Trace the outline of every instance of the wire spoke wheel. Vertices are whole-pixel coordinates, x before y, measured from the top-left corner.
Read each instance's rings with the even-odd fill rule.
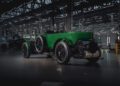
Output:
[[[64,46],[60,45],[59,45],[57,49],[56,53],[58,57],[61,61],[64,60],[65,55],[66,55]]]
[[[68,45],[64,42],[62,41],[58,43],[55,48],[55,55],[57,59],[57,62],[61,64],[67,64],[69,62],[70,56],[69,58],[70,54],[69,56],[69,50]]]
[[[35,48],[38,53],[42,53],[43,52],[44,42],[43,44],[43,39],[40,35],[36,40],[35,43]]]

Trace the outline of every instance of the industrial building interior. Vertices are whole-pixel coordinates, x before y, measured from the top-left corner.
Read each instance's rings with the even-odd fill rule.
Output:
[[[120,86],[120,0],[0,0],[0,85],[3,86],[9,86],[7,85],[14,86],[91,86],[89,85],[96,86]],[[71,58],[67,65],[58,63],[55,58],[48,58],[47,53],[41,54],[35,54],[31,55],[29,59],[23,57],[22,47],[23,43],[23,39],[28,36],[32,37],[37,34],[42,35],[48,31],[61,32],[63,31],[68,32],[92,32],[94,35],[94,37],[97,42],[101,52],[101,56],[99,60],[95,63],[89,63],[88,60],[84,59]]]

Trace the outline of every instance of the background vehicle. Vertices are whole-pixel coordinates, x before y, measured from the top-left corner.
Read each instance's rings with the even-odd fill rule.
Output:
[[[3,51],[5,51],[8,47],[9,44],[7,40],[4,36],[1,36],[0,39],[0,49]]]
[[[24,57],[27,58],[29,58],[31,54],[32,54],[34,50],[35,51],[38,53],[49,52],[47,53],[53,52],[53,56],[54,54],[56,58],[58,63],[63,64],[67,64],[69,61],[71,57],[83,59],[87,59],[91,62],[95,62],[98,61],[101,55],[101,51],[100,51],[99,47],[93,38],[93,33],[91,32],[64,32],[54,33],[50,32],[52,33],[47,33],[43,35],[39,35],[35,37],[31,41],[31,38],[26,38],[24,43],[23,46]]]

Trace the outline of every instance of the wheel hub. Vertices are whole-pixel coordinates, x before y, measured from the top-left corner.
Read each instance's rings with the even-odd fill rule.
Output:
[[[58,58],[61,60],[63,60],[65,56],[65,50],[63,46],[58,46],[57,53]]]

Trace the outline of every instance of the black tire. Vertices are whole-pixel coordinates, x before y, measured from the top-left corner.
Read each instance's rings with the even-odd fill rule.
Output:
[[[44,49],[44,41],[42,36],[38,36],[36,39],[35,44],[35,48],[37,52],[38,53],[42,53]]]
[[[24,44],[23,47],[23,54],[24,58],[30,58],[30,51],[27,44]]]
[[[31,41],[30,44],[30,49],[29,47],[31,54],[37,54],[35,47],[35,41]]]
[[[70,59],[70,54],[69,47],[67,43],[63,41],[59,41],[61,42],[58,42],[55,48],[55,57],[57,58],[57,62],[61,64],[68,64],[68,63]]]

